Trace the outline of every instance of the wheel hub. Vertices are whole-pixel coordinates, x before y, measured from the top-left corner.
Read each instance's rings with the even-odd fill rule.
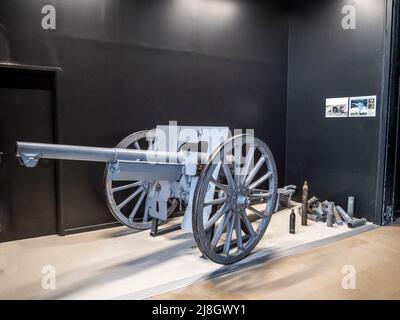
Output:
[[[235,212],[240,212],[244,210],[247,207],[248,203],[248,199],[244,191],[242,190],[238,190],[236,191],[235,191],[232,197],[231,204],[232,210]]]
[[[145,190],[149,190],[151,185],[152,184],[148,181],[144,181],[143,183],[143,187]]]

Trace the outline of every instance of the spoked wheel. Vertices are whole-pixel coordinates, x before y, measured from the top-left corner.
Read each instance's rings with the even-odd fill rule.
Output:
[[[214,152],[205,166],[200,176],[195,195],[195,202],[193,214],[193,231],[196,242],[203,255],[220,264],[232,264],[246,257],[253,249],[264,235],[271,218],[277,198],[277,174],[275,162],[271,152],[265,143],[255,137],[247,135],[239,135],[228,140],[224,143]]]
[[[106,195],[108,207],[116,219],[122,224],[132,228],[142,230],[151,228],[151,220],[148,214],[148,201],[147,196],[152,182],[148,181],[113,181],[108,172],[106,174]],[[116,146],[117,148],[146,150],[151,149],[154,142],[154,134],[155,130],[146,130],[134,133],[128,136],[124,139]]]

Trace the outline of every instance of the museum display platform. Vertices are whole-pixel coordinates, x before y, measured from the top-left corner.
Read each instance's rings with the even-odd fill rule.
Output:
[[[0,299],[141,299],[188,285],[206,279],[219,276],[270,259],[275,259],[328,243],[379,227],[370,223],[356,229],[350,229],[345,226],[327,227],[325,223],[308,221],[308,226],[300,226],[300,216],[296,214],[296,234],[289,234],[289,221],[290,209],[285,209],[274,214],[264,237],[252,254],[240,262],[233,265],[222,266],[202,258],[191,234],[178,231],[153,238],[149,236],[149,231],[137,232],[125,227],[120,227],[60,237],[56,235],[10,242],[0,243]],[[49,277],[55,276],[49,287]]]

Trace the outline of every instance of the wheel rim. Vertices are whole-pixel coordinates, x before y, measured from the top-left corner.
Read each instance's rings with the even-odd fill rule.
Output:
[[[269,148],[260,140],[250,135],[241,135],[232,138],[223,144],[215,151],[202,171],[196,190],[193,220],[194,234],[197,244],[204,255],[215,262],[222,264],[229,264],[239,261],[249,254],[263,236],[270,221],[277,198],[277,176],[275,162]],[[226,161],[230,157],[231,161]]]
[[[143,230],[151,228],[151,222],[148,213],[148,201],[147,196],[150,188],[153,182],[149,181],[113,181],[107,170],[106,171],[106,197],[108,206],[110,211],[119,222],[131,228]],[[155,130],[146,130],[134,133],[128,136],[119,143],[116,147],[126,149],[139,149],[146,150],[151,149],[154,141],[154,134]]]

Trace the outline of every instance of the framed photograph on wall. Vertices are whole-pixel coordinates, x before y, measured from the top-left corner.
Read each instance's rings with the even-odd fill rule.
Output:
[[[377,97],[375,96],[362,96],[358,97],[351,97],[350,100],[350,106],[349,117],[375,117],[376,115],[376,107]]]
[[[348,117],[348,106],[349,98],[347,97],[343,97],[341,98],[327,98],[326,100],[325,113],[325,117],[328,118],[337,118]]]

